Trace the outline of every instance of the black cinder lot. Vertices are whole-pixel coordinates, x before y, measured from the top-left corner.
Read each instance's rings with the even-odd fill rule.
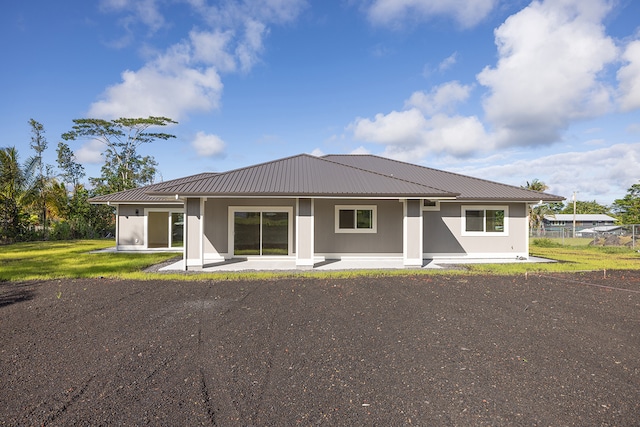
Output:
[[[292,278],[268,281],[184,282],[95,279],[0,284],[0,425],[333,425],[344,426],[363,425],[490,426],[537,425],[567,426],[604,425],[628,426],[640,424],[640,272],[595,272],[538,276],[427,275],[341,279]]]

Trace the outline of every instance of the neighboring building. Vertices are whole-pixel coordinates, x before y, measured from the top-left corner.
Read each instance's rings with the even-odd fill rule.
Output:
[[[580,237],[581,234],[593,234],[599,232],[614,232],[622,227],[615,225],[616,219],[606,214],[575,214],[575,223],[576,237]],[[545,231],[560,231],[563,229],[573,232],[574,222],[574,214],[556,214],[545,216],[544,221]]]
[[[358,258],[398,258],[408,267],[423,265],[423,260],[443,257],[478,258],[528,258],[528,205],[538,203],[563,201],[562,197],[370,155],[330,155],[319,157],[303,154],[222,173],[205,173],[91,199],[92,203],[108,204],[116,207],[116,249],[121,250],[166,250],[182,248],[187,270],[236,257],[288,257],[296,260],[297,267],[308,268],[327,259]]]

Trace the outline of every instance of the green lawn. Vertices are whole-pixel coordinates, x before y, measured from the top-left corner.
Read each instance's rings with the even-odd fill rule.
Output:
[[[89,252],[114,246],[114,241],[104,240],[82,240],[76,241],[34,242],[14,244],[7,246],[0,246],[0,281],[17,281],[62,278],[111,277],[123,277],[129,274],[134,274],[147,267],[176,256],[175,253],[141,254],[105,253],[91,253]]]
[[[558,239],[533,239],[530,248],[530,255],[559,261],[555,263],[522,263],[498,265],[471,265],[471,271],[510,274],[530,272],[557,272],[595,270],[640,270],[640,253],[635,249],[624,247],[613,247],[589,246],[590,239],[576,239],[575,245],[567,244],[567,238],[563,246]]]
[[[271,272],[231,273],[220,272],[194,275],[147,273],[141,272],[144,268],[175,257],[176,253],[137,254],[133,253],[89,253],[96,250],[112,247],[115,242],[102,240],[85,240],[79,241],[21,243],[7,246],[0,246],[0,281],[44,280],[62,278],[109,277],[127,279],[169,279],[173,280],[246,279],[267,279],[290,275],[313,277],[350,277],[368,275],[398,275],[415,274],[417,271],[401,270],[313,272],[315,271],[282,273]],[[466,266],[466,270],[420,270],[419,274],[457,274],[464,273],[523,274],[527,272],[549,272],[599,270],[640,270],[640,253],[632,249],[621,247],[564,246],[552,241],[538,242],[532,239],[531,256],[553,259],[560,262],[549,263],[475,264]]]

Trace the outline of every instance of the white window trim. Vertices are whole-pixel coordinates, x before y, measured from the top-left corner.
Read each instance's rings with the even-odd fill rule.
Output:
[[[461,236],[509,236],[509,207],[505,205],[461,205]],[[485,211],[483,218],[486,218],[486,210],[504,210],[504,230],[499,232],[489,231],[466,231],[466,210],[475,210],[473,211],[481,210]],[[483,227],[486,227],[486,219],[483,222]]]
[[[353,234],[372,233],[377,233],[377,205],[335,205],[335,212],[334,219],[335,233],[349,233]],[[349,229],[345,229],[339,228],[339,214],[340,210],[372,210],[372,228],[362,229],[355,228]]]

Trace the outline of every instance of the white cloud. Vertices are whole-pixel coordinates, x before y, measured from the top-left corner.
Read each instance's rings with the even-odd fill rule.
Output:
[[[103,118],[165,116],[179,121],[189,112],[205,112],[218,107],[223,86],[215,67],[197,68],[189,66],[188,52],[176,46],[173,50],[146,65],[138,71],[126,71],[122,73],[122,82],[109,87],[102,96],[103,99],[92,104],[89,111],[89,116]]]
[[[441,72],[447,71],[449,69],[454,65],[456,64],[458,55],[457,52],[455,52],[446,58],[439,64],[438,69]]]
[[[428,94],[421,91],[415,92],[411,95],[410,99],[405,102],[405,108],[415,107],[419,109],[424,113],[430,115],[443,111],[449,111],[458,104],[467,100],[470,94],[472,87],[468,85],[462,85],[456,81],[452,81],[433,88]]]
[[[624,111],[629,111],[640,108],[640,40],[635,40],[627,45],[622,57],[626,64],[618,70],[617,76],[619,83],[620,97],[619,95],[620,108]]]
[[[620,59],[620,52],[612,38],[606,34],[603,22],[613,4],[605,0],[538,0],[507,19],[494,33],[499,57],[495,67],[487,67],[477,75],[477,80],[487,91],[482,103],[486,127],[477,116],[463,116],[455,114],[455,107],[468,100],[475,86],[450,81],[427,91],[415,91],[404,105],[405,110],[378,114],[373,118],[358,118],[347,127],[355,140],[385,145],[385,155],[413,160],[421,159],[428,155],[436,155],[441,159],[451,156],[464,157],[498,148],[548,145],[561,141],[563,132],[573,123],[602,115],[613,111],[616,89],[605,79]],[[625,111],[640,107],[640,40],[627,44],[623,58],[626,62],[617,74],[620,84],[620,105]],[[380,7],[386,6],[389,16],[394,16],[393,7],[406,12],[416,5],[413,1],[390,3],[382,1],[374,3]],[[445,67],[456,60],[455,53],[441,64]],[[605,144],[594,140],[586,144]]]
[[[316,148],[309,154],[316,157],[321,157],[325,155],[325,154],[321,149],[317,148]]]
[[[217,30],[212,32],[206,31],[193,31],[189,34],[193,52],[192,60],[210,65],[223,72],[228,72],[235,71],[236,67],[236,62],[234,56],[228,51],[233,35],[233,31],[223,31]]]
[[[219,108],[223,85],[219,73],[239,71],[248,72],[259,62],[264,46],[264,38],[269,34],[269,25],[285,23],[295,19],[307,3],[303,0],[250,0],[222,2],[219,6],[208,6],[203,0],[188,0],[187,2],[210,27],[206,30],[192,30],[187,39],[173,45],[137,70],[127,70],[121,73],[122,81],[107,88],[99,100],[91,105],[88,115],[101,118],[165,116],[178,120],[193,112],[206,112]],[[165,21],[155,0],[144,0],[137,2],[128,2],[121,0],[102,0],[103,10],[131,12],[152,30]]]
[[[347,127],[355,140],[385,145],[384,155],[403,160],[415,161],[431,154],[442,156],[451,155],[465,157],[478,152],[484,152],[494,147],[491,136],[487,134],[481,121],[476,116],[463,116],[452,114],[453,108],[468,99],[473,86],[463,85],[456,81],[452,81],[433,88],[430,93],[414,92],[409,99],[405,101],[405,111],[393,111],[387,114],[377,114],[373,119],[365,118],[358,118]]]
[[[364,118],[358,118],[346,128],[353,133],[353,137],[357,140],[385,145],[385,150],[383,155],[402,160],[415,161],[431,154],[444,155],[448,154],[462,157],[490,149],[493,145],[482,124],[477,117],[451,116],[444,114],[436,114],[429,118],[416,108],[400,112],[394,111],[386,115],[379,114],[372,120]]]
[[[414,108],[409,110],[400,112],[394,111],[388,114],[377,114],[373,120],[365,118],[358,118],[349,126],[349,130],[353,131],[354,136],[357,140],[368,141],[380,144],[391,145],[417,145],[422,141],[424,132],[427,127],[427,120],[419,110]]]
[[[235,53],[239,61],[242,71],[247,72],[258,62],[258,58],[263,49],[263,38],[268,32],[266,25],[261,22],[248,19],[245,23],[244,34],[243,38],[237,47]]]
[[[612,39],[605,34],[602,22],[611,6],[603,0],[570,0],[554,1],[549,0],[542,2],[535,1],[518,13],[508,18],[494,33],[500,58],[495,68],[487,67],[477,76],[478,81],[491,91],[483,103],[487,119],[493,124],[499,143],[504,146],[517,145],[549,144],[557,141],[560,134],[572,121],[601,115],[610,109],[612,89],[602,82],[600,75],[607,66],[617,59],[617,49]]]
[[[221,156],[224,152],[226,145],[222,139],[218,136],[213,134],[207,134],[201,131],[196,134],[196,136],[191,144],[199,156],[206,157],[212,157]]]
[[[362,146],[360,146],[350,152],[350,154],[361,154],[359,155],[365,154],[369,154],[371,153],[370,150],[369,150]]]
[[[570,152],[545,156],[530,160],[506,160],[497,165],[457,168],[457,172],[486,179],[518,185],[522,185],[536,177],[550,186],[548,192],[569,198],[574,191],[578,191],[578,199],[585,201],[597,200],[600,204],[610,204],[616,199],[624,197],[628,188],[638,182],[637,166],[640,161],[640,142],[629,144],[618,144],[583,152]]]
[[[452,17],[459,25],[465,28],[473,27],[483,20],[493,9],[499,1],[495,0],[401,0],[373,0],[368,7],[368,16],[371,22],[378,25],[399,26],[408,21],[427,20],[439,15]]]
[[[82,145],[79,149],[74,152],[75,157],[75,161],[81,164],[98,164],[103,163],[104,159],[103,160],[102,153],[105,149],[105,145],[101,142],[97,140],[90,140]]]
[[[100,5],[101,9],[105,11],[118,12],[126,11],[130,14],[121,20],[121,24],[126,28],[134,20],[142,22],[145,25],[153,32],[161,28],[165,25],[165,20],[163,16],[160,12],[156,0],[139,0],[135,1],[121,0],[101,0]]]

